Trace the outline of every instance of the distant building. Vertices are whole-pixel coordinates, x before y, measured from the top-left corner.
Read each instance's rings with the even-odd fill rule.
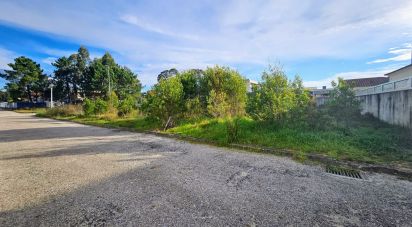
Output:
[[[374,77],[370,78],[365,78],[353,79],[343,80],[352,87],[354,91],[360,90],[379,85],[385,83],[389,82],[389,78],[387,77]]]
[[[310,95],[315,102],[317,107],[318,106],[324,105],[329,98],[330,92],[334,89],[328,88],[325,87],[327,86],[323,86],[322,89],[313,88],[305,88],[310,91],[309,92]]]
[[[259,85],[260,84],[256,81],[248,79],[246,79],[247,92],[249,93],[252,92],[252,88]]]
[[[412,62],[411,64],[401,68],[389,73],[388,73],[384,75],[389,77],[389,81],[395,81],[405,79],[411,77],[412,77]]]

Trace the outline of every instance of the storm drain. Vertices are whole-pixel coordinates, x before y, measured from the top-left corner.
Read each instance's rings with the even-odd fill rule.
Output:
[[[356,170],[339,167],[333,166],[327,166],[326,168],[326,172],[329,173],[337,175],[349,177],[353,178],[362,179],[362,177],[359,171]]]

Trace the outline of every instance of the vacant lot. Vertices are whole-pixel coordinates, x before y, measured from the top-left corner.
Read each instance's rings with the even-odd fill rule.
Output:
[[[124,225],[170,225],[174,226],[189,225],[351,225],[396,225],[405,226],[412,225],[412,183],[381,174],[362,173],[364,179],[355,179],[328,174],[321,167],[303,165],[286,158],[245,152],[189,143],[145,134],[125,132],[33,117],[32,115],[0,111],[0,226],[31,225]]]

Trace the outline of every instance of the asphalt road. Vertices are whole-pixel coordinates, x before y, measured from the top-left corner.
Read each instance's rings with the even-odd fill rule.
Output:
[[[300,164],[288,158],[259,154],[195,144],[150,135],[86,126],[73,123],[37,118],[31,115],[0,111],[0,226],[118,225],[123,226],[220,226],[224,225],[243,226],[272,226],[276,225],[311,226],[412,226],[412,182],[400,180],[388,175],[369,173],[362,173],[364,179],[355,179],[326,173],[322,167]]]

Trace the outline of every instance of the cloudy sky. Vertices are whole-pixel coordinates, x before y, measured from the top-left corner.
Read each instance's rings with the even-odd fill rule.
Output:
[[[14,58],[23,55],[27,56],[40,63],[47,73],[52,74],[53,68],[50,64],[58,57],[71,54],[81,45],[89,47],[92,57],[98,57],[108,50],[119,63],[127,66],[137,73],[142,83],[148,87],[156,82],[156,76],[160,71],[174,67],[180,70],[192,68],[203,68],[217,64],[235,68],[247,78],[259,80],[261,71],[269,64],[281,64],[290,77],[298,74],[303,78],[306,86],[316,86],[329,85],[330,81],[338,76],[349,78],[380,76],[387,72],[410,63],[412,44],[412,0],[406,0],[306,0],[266,0],[229,0],[225,1],[211,0],[164,0],[131,1],[125,0],[99,1],[85,0],[57,1],[51,0],[0,0],[0,68],[7,68],[7,64]]]

